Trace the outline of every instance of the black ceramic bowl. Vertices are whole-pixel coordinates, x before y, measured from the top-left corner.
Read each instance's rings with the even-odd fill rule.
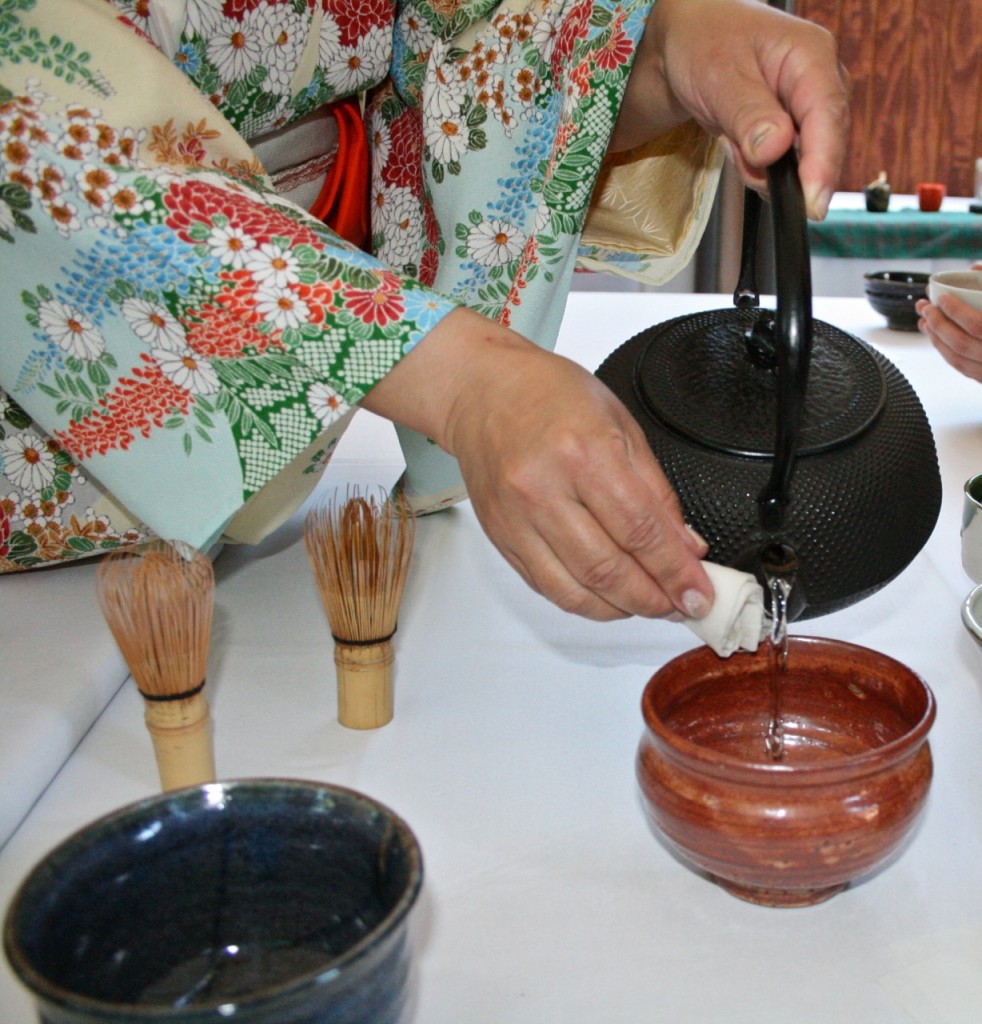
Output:
[[[896,271],[878,271],[864,274],[866,295],[871,307],[886,318],[888,327],[895,330],[914,331],[918,329],[918,315],[915,308],[916,301],[927,296],[927,286],[929,274],[920,272]]]
[[[15,973],[36,998],[43,1019],[66,1024],[207,1024],[230,1021],[236,1024],[388,1024],[402,1019],[407,1003],[410,954],[406,923],[422,883],[420,847],[406,824],[388,809],[355,791],[317,783],[257,778],[175,791],[128,806],[86,827],[48,854],[24,880],[8,911],[4,932],[5,951]]]

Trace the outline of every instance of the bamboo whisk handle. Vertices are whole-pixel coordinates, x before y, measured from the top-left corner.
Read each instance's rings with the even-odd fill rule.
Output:
[[[215,771],[209,707],[205,696],[200,692],[190,697],[172,701],[145,699],[145,721],[153,743],[162,790],[167,791],[214,781]]]
[[[373,729],[387,724],[393,717],[393,672],[394,652],[391,640],[386,639],[375,643],[346,644],[343,640],[336,640],[334,657],[337,677],[338,701],[338,716],[341,724],[351,729]]]

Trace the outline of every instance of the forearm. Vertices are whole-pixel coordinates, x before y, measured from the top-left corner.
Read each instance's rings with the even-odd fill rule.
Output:
[[[606,386],[576,362],[542,350],[513,332],[462,308],[451,313],[370,392],[362,405],[421,431],[458,459],[476,515],[491,540],[530,586],[564,609],[601,620],[632,614],[660,616],[676,610],[699,617],[708,609],[713,589],[698,561],[706,548],[685,529],[678,500],[656,462],[640,427]]]

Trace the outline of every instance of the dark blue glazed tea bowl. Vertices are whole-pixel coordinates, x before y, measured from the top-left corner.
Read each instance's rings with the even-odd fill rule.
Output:
[[[893,330],[917,331],[919,319],[916,309],[916,301],[927,297],[928,273],[899,270],[870,272],[864,274],[866,297],[872,308],[886,318],[888,327]]]
[[[295,780],[250,779],[210,784],[163,794],[124,808],[84,828],[47,855],[24,880],[8,910],[4,932],[5,952],[17,976],[35,996],[43,1024],[218,1024],[390,1024],[405,1019],[409,1004],[410,946],[408,921],[422,882],[421,852],[413,833],[399,817],[367,796],[335,786]]]

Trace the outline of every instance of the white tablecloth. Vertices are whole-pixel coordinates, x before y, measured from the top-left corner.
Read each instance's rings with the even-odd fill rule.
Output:
[[[362,790],[395,808],[415,829],[424,850],[426,881],[415,922],[418,1024],[749,1024],[780,1017],[816,1024],[975,1024],[982,1019],[982,656],[959,623],[959,605],[971,586],[958,561],[961,484],[982,466],[982,389],[948,369],[920,335],[889,332],[862,299],[815,300],[815,315],[880,345],[919,390],[935,429],[946,488],[939,524],[928,546],[896,581],[859,605],[794,628],[796,632],[836,637],[885,651],[921,673],[938,695],[939,713],[932,737],[936,773],[925,820],[895,864],[820,906],[798,910],[767,910],[738,901],[679,863],[646,827],[633,774],[643,685],[658,666],[694,644],[690,632],[662,621],[591,623],[565,615],[528,591],[483,536],[468,505],[422,520],[396,639],[396,713],[392,724],[376,732],[347,731],[336,722],[332,645],[305,556],[299,515],[271,540],[254,549],[226,549],[218,561],[218,608],[209,679],[219,773],[226,777],[277,775],[327,780]],[[155,791],[157,780],[138,695],[128,683],[114,699],[0,854],[0,906],[45,850],[92,818]],[[585,294],[572,295],[559,349],[592,368],[634,332],[676,315],[729,305],[726,296]],[[395,478],[400,458],[387,426],[362,413],[329,470],[325,487]],[[31,1003],[4,966],[0,973],[0,1020],[5,1024],[33,1023]]]
[[[116,692],[128,678],[128,672],[94,598],[94,563],[0,577],[0,693],[3,699],[0,724],[0,850]]]

